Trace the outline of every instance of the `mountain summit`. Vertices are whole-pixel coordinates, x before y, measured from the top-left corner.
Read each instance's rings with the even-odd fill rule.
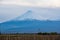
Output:
[[[20,16],[16,17],[15,21],[16,20],[21,20],[32,19],[33,15],[32,16],[33,12],[30,10],[27,11],[27,12]]]
[[[39,14],[34,11],[30,10],[29,10],[22,15],[15,18],[14,20],[30,20],[34,19],[39,20],[47,20],[43,17],[39,15],[41,14],[37,15]]]

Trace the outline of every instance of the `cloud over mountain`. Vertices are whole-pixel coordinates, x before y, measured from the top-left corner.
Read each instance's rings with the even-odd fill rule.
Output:
[[[32,11],[32,13],[28,15],[28,13],[27,14],[28,16],[30,15],[31,16],[31,18],[35,18],[41,20],[42,18],[43,20],[60,20],[60,8],[43,8],[43,7],[42,8],[41,7],[26,7],[26,6],[14,6],[14,5],[13,6],[11,5],[8,6],[8,5],[2,5],[0,6],[0,22],[8,21],[8,20],[11,20],[17,17],[21,16],[30,10]],[[33,15],[33,17],[32,16]],[[32,14],[32,15],[31,15]]]
[[[11,4],[18,5],[28,6],[32,6],[45,7],[60,7],[60,0],[2,0],[1,3],[4,4],[9,4],[7,5]]]
[[[22,15],[17,17],[16,20],[30,20],[34,19],[41,20],[48,20],[46,19],[40,15],[39,15],[33,11],[32,10],[28,10],[27,12]]]
[[[33,10],[28,10],[23,14],[22,15],[17,17],[16,19],[19,20],[30,19],[43,20],[56,20],[54,21],[60,20],[59,16],[60,17],[58,14],[60,13],[56,14],[53,10],[55,9],[40,9],[40,11],[38,10],[31,9]]]

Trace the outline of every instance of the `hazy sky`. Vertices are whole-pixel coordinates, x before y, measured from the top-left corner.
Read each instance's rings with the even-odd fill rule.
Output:
[[[45,19],[50,19],[57,20],[55,19],[60,20],[60,0],[0,0],[0,22],[4,22],[5,21],[10,20],[20,15],[21,15],[30,9],[37,14],[33,14],[37,16],[39,16],[37,15],[41,16]],[[38,18],[39,20],[39,17],[35,17]],[[42,6],[42,10],[41,8]],[[43,8],[44,8],[44,9],[43,10]],[[45,8],[46,8],[46,9],[45,10]],[[41,15],[39,15],[39,14],[40,14]]]
[[[60,7],[60,0],[1,0],[0,2],[3,4],[9,4],[7,5],[12,4],[17,5],[30,6],[34,6],[47,7]]]

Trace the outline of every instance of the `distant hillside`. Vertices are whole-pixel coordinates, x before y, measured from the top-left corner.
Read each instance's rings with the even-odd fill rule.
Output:
[[[15,32],[22,33],[30,33],[43,32],[60,32],[59,29],[60,31],[60,21],[46,21],[34,20],[22,20],[18,21],[10,21],[2,23],[0,25],[1,29],[0,27],[2,33],[6,32],[7,33],[12,33],[10,32],[15,33]]]

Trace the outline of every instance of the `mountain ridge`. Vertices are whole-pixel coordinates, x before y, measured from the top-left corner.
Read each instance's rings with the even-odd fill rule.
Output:
[[[14,19],[12,20],[27,20],[25,19],[34,20],[32,19],[41,20],[48,20],[48,19],[43,17],[40,15],[35,15],[38,13],[33,12],[35,11],[29,10],[27,11],[23,14],[22,15],[17,17]]]

